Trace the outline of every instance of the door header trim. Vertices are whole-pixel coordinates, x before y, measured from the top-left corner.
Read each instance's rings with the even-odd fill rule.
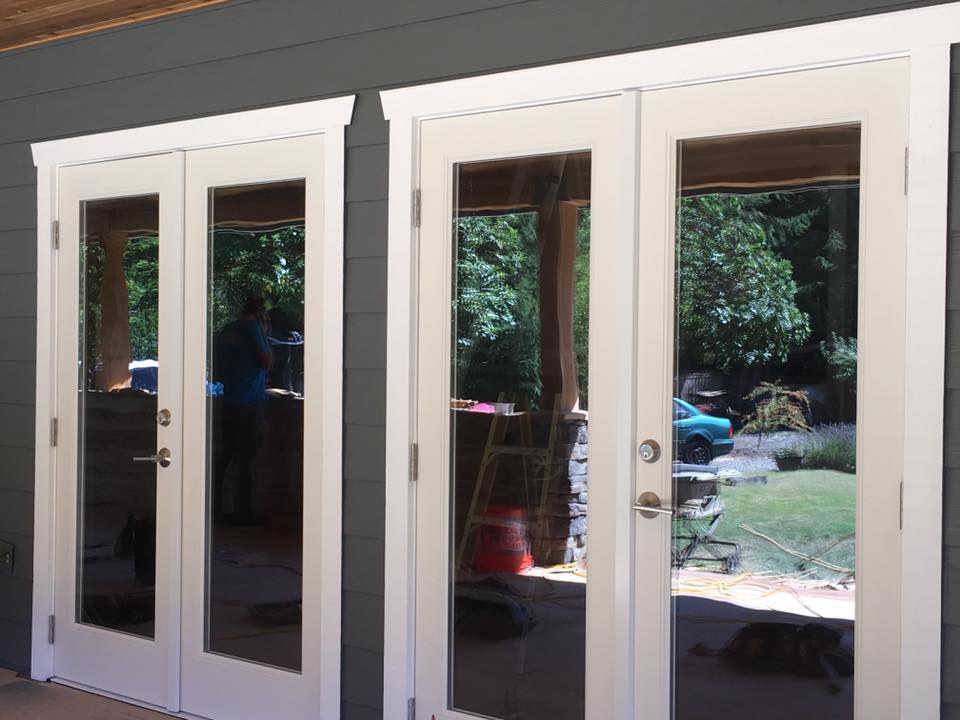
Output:
[[[320,133],[351,124],[355,95],[334,98],[237,112],[35,143],[31,145],[34,163],[37,168],[95,162],[181,150],[189,150]]]
[[[918,48],[950,44],[960,40],[960,2],[946,4],[677,45],[380,91],[385,118],[391,121],[412,118],[423,119],[617,94],[627,89],[649,90],[900,57],[913,55]]]

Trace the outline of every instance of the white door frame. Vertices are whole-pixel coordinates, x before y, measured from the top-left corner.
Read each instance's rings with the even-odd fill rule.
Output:
[[[342,364],[344,149],[345,126],[351,123],[355,95],[36,143],[31,146],[37,171],[37,317],[34,541],[31,678],[38,680],[57,678],[52,647],[48,642],[49,618],[54,615],[56,460],[51,431],[56,412],[58,264],[55,246],[59,167],[313,134],[325,135],[322,260],[323,372],[321,380],[324,408],[322,444],[324,448],[322,502],[324,506],[322,556],[323,569],[336,581],[324,583],[322,592],[325,631],[321,662],[325,672],[323,706],[317,710],[325,717],[335,717],[340,707],[340,659],[342,452]],[[177,712],[179,698],[169,698],[166,709]],[[179,667],[179,654],[173,652],[170,663]],[[179,599],[180,587],[170,590]]]
[[[924,431],[942,425],[944,361],[948,141],[951,43],[960,41],[960,3],[948,4],[554,65],[385,91],[380,96],[390,128],[387,366],[386,453],[385,603],[384,720],[405,720],[414,690],[415,485],[411,481],[410,448],[415,438],[416,280],[417,239],[414,196],[419,175],[419,124],[426,119],[606,95],[621,95],[626,128],[637,128],[639,109],[634,89],[644,90],[900,57],[910,58],[909,161],[905,174],[907,186],[906,369],[901,554],[911,560],[903,566],[901,597],[900,717],[937,717],[940,701],[941,523],[930,522],[930,509],[942,506],[942,433]],[[632,131],[620,139],[625,152],[636,157],[637,140]],[[637,166],[624,179],[624,185],[636,187]],[[634,232],[635,219],[625,218],[623,232]]]

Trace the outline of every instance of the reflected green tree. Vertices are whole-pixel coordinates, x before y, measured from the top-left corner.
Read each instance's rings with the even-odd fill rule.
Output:
[[[575,263],[574,334],[574,341],[580,402],[580,408],[584,410],[588,409],[589,388],[588,374],[589,368],[589,311],[590,269],[591,223],[590,208],[580,210],[577,238],[577,246]]]
[[[156,359],[158,357],[157,336],[159,305],[158,273],[159,253],[159,239],[156,235],[130,236],[123,260],[128,296],[132,360]]]
[[[535,406],[541,393],[537,217],[534,212],[503,215],[462,217],[457,222],[456,292],[454,301],[457,391],[460,397],[489,401],[497,399],[501,393]]]
[[[211,330],[214,334],[235,318],[245,299],[253,294],[264,297],[270,307],[282,308],[291,328],[302,330],[304,317],[305,238],[303,225],[296,225],[265,232],[217,231],[209,257]],[[155,235],[131,236],[123,258],[128,295],[132,360],[156,359],[159,300],[159,238]],[[97,242],[85,246],[85,328],[87,366],[92,369],[99,358],[98,347],[102,277],[105,255]]]
[[[217,231],[210,246],[209,267],[209,316],[213,335],[234,319],[248,296],[262,296],[270,308],[282,308],[291,328],[302,330],[305,312],[304,303],[305,261],[305,234],[303,225],[296,225],[265,232]]]
[[[539,280],[540,271],[536,212],[462,217],[457,221],[456,296],[454,301],[457,390],[459,397],[488,401],[497,399],[502,394],[522,404],[538,407],[542,389],[540,350]],[[575,264],[573,333],[581,407],[586,409],[588,394],[588,350],[590,251],[590,210],[582,209],[579,218]]]
[[[705,195],[681,199],[679,210],[679,227],[677,249],[677,306],[678,348],[682,367],[712,365],[723,370],[785,363],[791,350],[805,342],[810,334],[809,316],[797,307],[796,298],[798,291],[791,262],[777,253],[771,246],[768,235],[769,219],[761,212],[766,198],[734,195]]]

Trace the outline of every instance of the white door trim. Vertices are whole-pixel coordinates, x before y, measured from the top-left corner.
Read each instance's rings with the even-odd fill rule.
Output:
[[[61,166],[322,133],[325,137],[322,264],[323,361],[322,394],[325,400],[322,420],[323,468],[324,476],[333,480],[323,485],[322,564],[324,575],[337,578],[337,582],[324,583],[322,599],[326,627],[321,661],[323,669],[323,716],[335,717],[340,705],[340,672],[342,451],[343,241],[344,214],[345,126],[351,123],[355,95],[36,143],[31,146],[37,171],[37,318],[34,541],[31,678],[45,681],[56,675],[52,647],[48,642],[48,617],[54,614],[54,571],[56,474],[55,449],[51,445],[51,423],[56,416],[57,320],[57,254],[53,248],[53,223],[57,218],[57,171]]]
[[[947,255],[946,251],[949,138],[950,45],[938,44],[914,49],[911,56],[907,213],[905,393],[901,556],[901,718],[938,717],[940,708],[941,648],[941,602],[943,446]],[[924,428],[937,428],[940,432],[924,432]]]
[[[415,386],[417,233],[411,200],[419,175],[419,123],[424,119],[659,88],[901,57],[910,57],[910,164],[905,174],[908,185],[907,374],[904,450],[902,555],[911,558],[902,582],[901,717],[937,717],[940,711],[941,523],[931,521],[930,507],[939,508],[942,501],[942,432],[924,433],[921,428],[942,428],[943,402],[950,43],[960,41],[960,2],[941,5],[456,80],[385,91],[380,94],[385,116],[390,122],[387,367],[386,444],[386,496],[385,575],[384,720],[404,720],[414,689],[415,490],[408,470],[410,442],[415,441]],[[636,140],[623,137],[625,151],[635,147]]]

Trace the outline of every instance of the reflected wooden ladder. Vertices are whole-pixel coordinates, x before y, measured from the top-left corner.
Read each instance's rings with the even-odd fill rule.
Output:
[[[495,414],[491,422],[457,553],[456,567],[458,574],[469,569],[475,557],[477,542],[470,543],[472,536],[484,525],[506,527],[513,527],[517,522],[487,514],[494,488],[501,457],[510,456],[521,458],[527,515],[526,521],[528,538],[534,537],[539,544],[545,539],[547,499],[552,480],[562,471],[562,464],[553,462],[559,429],[559,398],[555,398],[552,411],[546,446],[533,445],[532,411],[513,415]],[[504,443],[511,416],[520,418],[520,445]],[[540,480],[539,497],[534,501],[536,480]],[[465,565],[468,547],[471,546],[469,563]],[[537,557],[531,540],[531,553]]]

